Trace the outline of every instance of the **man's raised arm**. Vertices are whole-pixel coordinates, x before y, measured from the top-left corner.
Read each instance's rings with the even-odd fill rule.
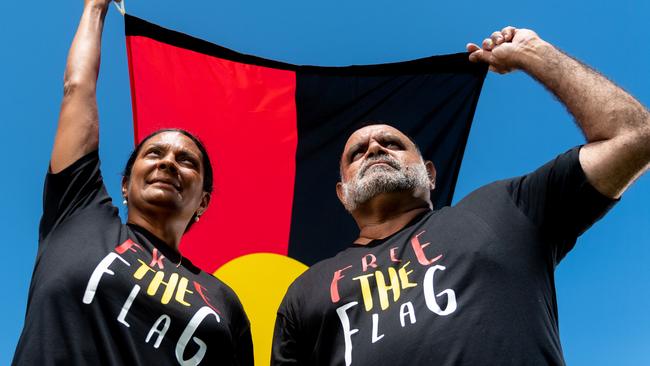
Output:
[[[601,193],[612,198],[618,198],[633,182],[650,167],[650,113],[641,103],[598,72],[565,54],[540,38],[536,33],[530,30],[507,27],[483,41],[482,47],[471,43],[467,45],[471,61],[488,63],[492,72],[505,73],[519,69],[524,71],[540,82],[558,98],[575,118],[588,142],[580,151],[580,163],[590,183]]]

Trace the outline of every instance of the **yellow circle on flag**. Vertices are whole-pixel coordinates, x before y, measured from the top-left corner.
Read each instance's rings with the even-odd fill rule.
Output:
[[[268,253],[255,253],[233,259],[215,271],[214,275],[231,287],[239,297],[250,321],[254,348],[255,365],[268,365],[270,361],[271,347],[273,332],[276,316],[276,312],[287,289],[294,279],[304,272],[308,267],[299,261],[283,255]]]

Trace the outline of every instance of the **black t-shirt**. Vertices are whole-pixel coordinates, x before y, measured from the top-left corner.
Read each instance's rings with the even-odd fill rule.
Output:
[[[553,269],[573,246],[577,237],[608,210],[614,202],[598,193],[587,181],[579,163],[577,148],[559,156],[530,175],[493,183],[476,190],[455,206],[424,214],[397,233],[383,240],[376,240],[367,245],[353,245],[332,258],[317,263],[291,285],[278,311],[271,365],[564,365],[558,330],[558,319]]]
[[[182,258],[154,235],[137,226],[122,224],[117,210],[112,204],[101,177],[97,152],[92,152],[59,173],[47,175],[44,191],[44,210],[40,225],[38,253],[30,287],[25,324],[14,357],[14,365],[253,365],[252,343],[248,319],[235,293],[219,280],[193,266],[186,258]]]

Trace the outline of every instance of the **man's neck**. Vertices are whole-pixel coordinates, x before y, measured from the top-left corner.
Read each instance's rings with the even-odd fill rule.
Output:
[[[396,193],[394,194],[386,194],[374,198],[370,201],[356,209],[352,214],[360,230],[359,236],[355,242],[357,244],[365,245],[374,240],[383,239],[401,230],[416,217],[422,213],[430,210],[430,203],[423,200],[415,199],[411,196],[403,198],[401,194]]]

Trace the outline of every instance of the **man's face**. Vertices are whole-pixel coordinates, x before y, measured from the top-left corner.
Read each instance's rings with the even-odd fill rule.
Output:
[[[348,211],[353,211],[360,205],[367,202],[379,194],[403,191],[411,191],[416,196],[429,200],[429,192],[433,187],[433,175],[435,171],[429,161],[430,169],[425,163],[413,142],[398,130],[387,125],[371,125],[358,130],[351,135],[346,144],[341,160],[341,182],[337,186],[339,197]]]

